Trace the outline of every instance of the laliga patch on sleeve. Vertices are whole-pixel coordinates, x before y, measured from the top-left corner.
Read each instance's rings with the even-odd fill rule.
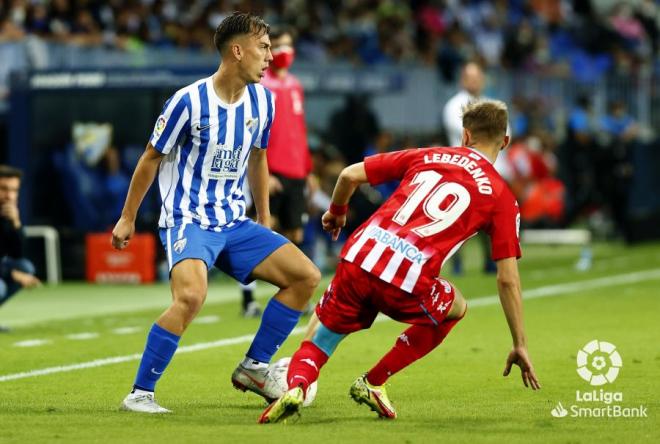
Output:
[[[167,123],[167,119],[164,115],[160,115],[157,120],[155,126],[154,131],[155,135],[160,136],[165,128]]]

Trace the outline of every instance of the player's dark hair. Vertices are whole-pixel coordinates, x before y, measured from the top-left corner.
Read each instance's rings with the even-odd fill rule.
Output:
[[[248,13],[236,11],[224,19],[217,27],[214,36],[214,44],[216,48],[221,54],[225,51],[227,43],[234,37],[238,35],[251,34],[259,36],[269,33],[270,27],[261,17]]]
[[[494,141],[506,134],[508,122],[508,111],[505,102],[494,100],[478,100],[470,103],[463,108],[463,127],[469,130],[473,137],[477,139],[484,139],[488,141]]]
[[[23,175],[22,171],[19,169],[6,165],[0,165],[0,178],[16,178],[21,179]]]

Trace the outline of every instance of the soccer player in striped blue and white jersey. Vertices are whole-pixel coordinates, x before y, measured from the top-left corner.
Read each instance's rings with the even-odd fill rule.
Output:
[[[215,266],[244,284],[259,278],[280,288],[265,308],[259,329],[243,361],[239,363],[231,378],[236,388],[255,392],[270,401],[279,397],[283,392],[268,371],[268,362],[295,326],[320,279],[320,272],[303,253],[283,237],[270,230],[266,149],[275,111],[272,93],[258,83],[272,58],[268,33],[269,27],[260,17],[247,13],[233,13],[216,28],[214,42],[223,60],[213,75],[180,89],[166,103],[158,119],[146,149],[135,169],[122,214],[113,231],[112,244],[120,250],[126,246],[134,232],[136,212],[157,173],[162,202],[159,224],[161,240],[167,253],[173,299],[171,306],[159,317],[150,330],[132,391],[123,401],[122,408],[132,411],[151,413],[169,413],[154,400],[155,385],[175,353],[180,337],[199,311],[206,297],[208,269]],[[257,215],[256,223],[245,216],[246,206],[242,188],[246,175],[249,179]]]

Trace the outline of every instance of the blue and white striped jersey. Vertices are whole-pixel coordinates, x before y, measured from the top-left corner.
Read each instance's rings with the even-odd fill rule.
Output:
[[[266,148],[274,115],[274,98],[269,90],[258,84],[248,84],[241,99],[229,105],[220,100],[213,89],[212,76],[200,80],[177,91],[166,103],[156,123],[150,141],[154,148],[165,155],[160,166],[158,178],[162,204],[159,225],[162,229],[193,222],[203,228],[218,231],[223,227],[233,225],[236,221],[245,219],[246,206],[243,188],[251,147]]]

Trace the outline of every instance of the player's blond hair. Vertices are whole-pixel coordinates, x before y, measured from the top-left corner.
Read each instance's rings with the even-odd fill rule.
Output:
[[[471,132],[472,138],[490,141],[494,141],[506,135],[508,120],[508,111],[507,106],[504,102],[496,100],[477,100],[469,103],[463,107],[463,127]]]

